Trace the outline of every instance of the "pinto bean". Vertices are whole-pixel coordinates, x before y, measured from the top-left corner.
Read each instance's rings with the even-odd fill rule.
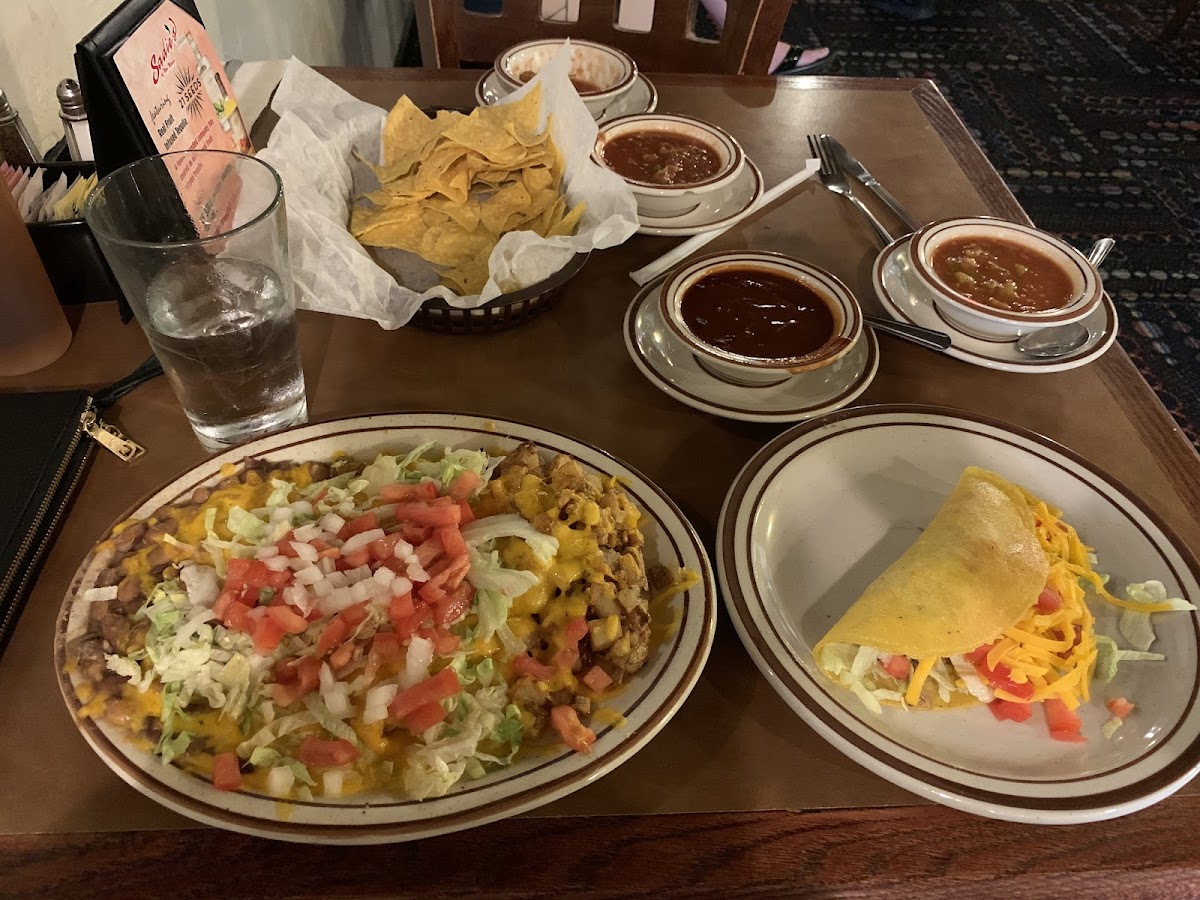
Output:
[[[196,488],[192,493],[190,501],[193,504],[199,505],[205,503],[211,495],[212,491],[206,487],[202,486]]]
[[[119,554],[126,554],[132,551],[147,529],[146,522],[136,522],[122,529],[113,539],[114,547]]]
[[[96,582],[96,587],[108,587],[118,585],[126,575],[118,565],[107,568],[101,571]]]

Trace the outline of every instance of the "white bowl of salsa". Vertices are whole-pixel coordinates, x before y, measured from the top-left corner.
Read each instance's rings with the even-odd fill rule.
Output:
[[[594,118],[598,117],[615,101],[632,87],[638,75],[637,65],[629,55],[615,48],[599,43],[571,37],[572,58],[569,78]],[[540,71],[562,47],[567,38],[530,40],[510,47],[498,56],[494,65],[498,77],[506,91],[510,92],[520,88]]]
[[[761,388],[825,368],[845,356],[863,333],[862,312],[852,292],[836,277],[815,265],[767,251],[726,251],[705,256],[680,265],[665,281],[659,297],[661,315],[676,337],[689,346],[698,364],[713,377],[734,384]]]
[[[661,218],[685,215],[698,207],[706,194],[727,190],[744,166],[745,156],[738,142],[721,128],[698,119],[677,114],[645,113],[618,117],[600,127],[591,157],[597,164],[614,172],[625,180],[635,197],[640,215]]]
[[[989,217],[947,219],[930,223],[911,237],[910,252],[914,273],[929,291],[939,312],[953,326],[970,335],[989,340],[1011,341],[1029,332],[1079,321],[1089,315],[1101,301],[1103,289],[1099,273],[1080,252],[1055,236],[1034,228]]]

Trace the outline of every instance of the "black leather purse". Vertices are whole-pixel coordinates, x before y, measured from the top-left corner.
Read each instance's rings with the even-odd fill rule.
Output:
[[[0,434],[21,434],[20,442],[10,442],[4,461],[6,472],[0,483],[0,655],[7,644],[28,595],[29,589],[82,481],[97,444],[130,461],[145,451],[99,417],[104,411],[132,389],[162,373],[158,360],[153,356],[128,377],[94,394],[81,390],[0,394]]]

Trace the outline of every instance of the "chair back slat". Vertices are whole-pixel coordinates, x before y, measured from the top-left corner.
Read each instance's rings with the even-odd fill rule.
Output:
[[[463,63],[490,64],[501,51],[514,44],[538,37],[577,37],[608,44],[629,53],[645,72],[710,72],[736,74],[765,74],[791,5],[791,0],[730,0],[724,31],[718,41],[702,39],[692,34],[697,0],[656,0],[651,31],[635,32],[617,27],[619,0],[579,0],[578,22],[543,20],[540,0],[504,0],[500,13],[488,14],[467,11],[462,0],[414,0],[423,60],[427,67],[444,68],[462,67]]]

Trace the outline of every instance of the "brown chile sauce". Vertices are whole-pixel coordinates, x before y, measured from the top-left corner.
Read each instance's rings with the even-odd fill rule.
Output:
[[[768,270],[749,267],[730,267],[711,272],[703,276],[685,290],[680,303],[680,316],[693,334],[703,342],[727,352],[754,359],[792,359],[806,356],[822,348],[835,333],[837,325],[830,303],[816,291],[794,278]]]

